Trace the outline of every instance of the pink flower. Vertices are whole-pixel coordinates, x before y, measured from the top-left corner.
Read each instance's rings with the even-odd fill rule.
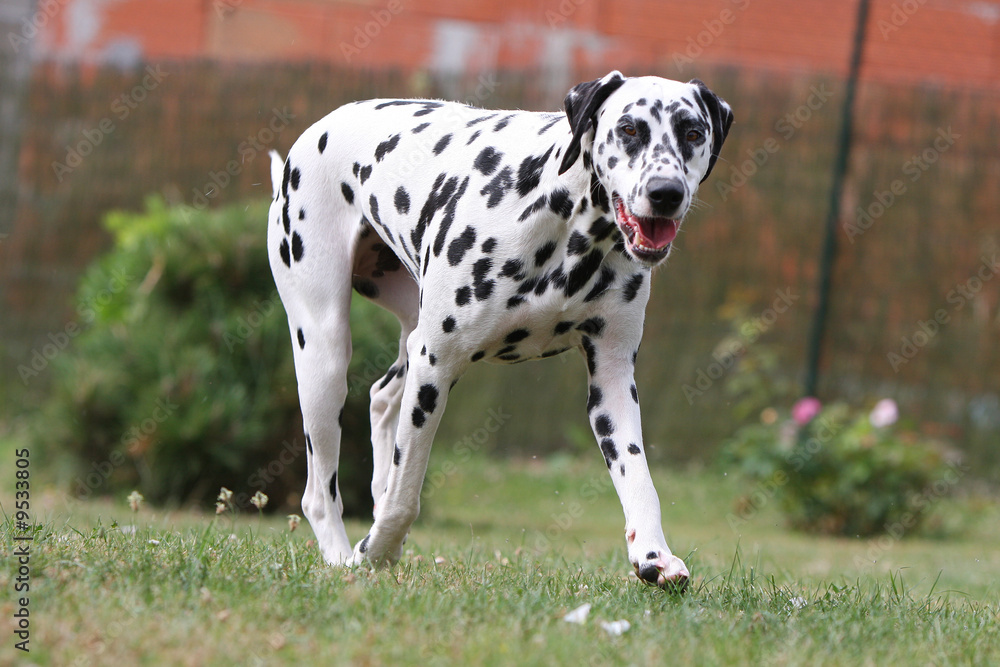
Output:
[[[898,406],[893,399],[886,398],[877,402],[869,416],[869,420],[872,426],[876,428],[883,428],[892,425],[898,420],[899,416]]]
[[[822,405],[818,398],[812,397],[804,397],[796,402],[792,408],[792,416],[795,422],[802,426],[807,424],[818,415],[821,410]]]

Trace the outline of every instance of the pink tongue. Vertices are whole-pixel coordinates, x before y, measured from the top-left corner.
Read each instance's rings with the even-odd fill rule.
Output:
[[[640,241],[645,245],[657,249],[662,248],[673,241],[677,233],[677,227],[675,221],[663,219],[665,220],[641,220],[639,223],[638,233],[641,238]]]

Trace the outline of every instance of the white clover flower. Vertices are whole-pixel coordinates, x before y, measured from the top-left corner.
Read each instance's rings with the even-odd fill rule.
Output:
[[[263,491],[258,490],[250,500],[251,504],[255,506],[258,510],[262,510],[267,504],[269,499],[267,495],[262,492]]]
[[[127,498],[130,507],[132,512],[134,513],[138,512],[139,509],[144,500],[143,495],[136,490],[133,490]]]

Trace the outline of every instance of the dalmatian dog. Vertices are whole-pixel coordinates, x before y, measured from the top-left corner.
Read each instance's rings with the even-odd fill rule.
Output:
[[[733,119],[731,108],[700,81],[680,82],[654,77],[627,78],[615,70],[602,78],[574,86],[565,98],[565,114],[485,110],[453,102],[413,99],[379,99],[345,104],[313,125],[294,143],[285,161],[272,151],[273,200],[267,225],[270,266],[288,317],[307,447],[308,479],[302,505],[326,561],[333,564],[394,564],[417,513],[431,446],[451,389],[470,365],[481,362],[514,363],[580,350],[589,374],[587,413],[623,507],[628,557],[639,578],[664,588],[684,589],[690,572],[665,542],[658,497],[649,474],[641,433],[639,399],[633,378],[653,270],[667,258],[682,221],[714,165]],[[374,525],[352,549],[343,523],[337,473],[351,344],[348,313],[353,291],[396,314],[401,325],[398,358],[371,389]]]

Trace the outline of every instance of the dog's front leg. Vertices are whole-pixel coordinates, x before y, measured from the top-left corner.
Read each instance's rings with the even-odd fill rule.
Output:
[[[459,374],[456,366],[429,353],[419,328],[407,340],[407,362],[405,371],[405,380],[386,491],[376,513],[376,519],[369,533],[355,546],[352,561],[356,566],[366,561],[376,566],[385,566],[396,562],[401,555],[403,542],[413,522],[419,514],[420,495],[434,436],[444,411],[449,389]]]
[[[625,513],[625,533],[629,560],[640,578],[664,588],[682,589],[686,586],[689,573],[682,560],[673,555],[666,543],[662,528],[660,504],[648,470],[642,438],[638,395],[634,380],[634,365],[640,337],[633,332],[617,331],[612,324],[606,332],[583,339],[583,351],[587,359],[590,382],[587,407],[590,420]]]

